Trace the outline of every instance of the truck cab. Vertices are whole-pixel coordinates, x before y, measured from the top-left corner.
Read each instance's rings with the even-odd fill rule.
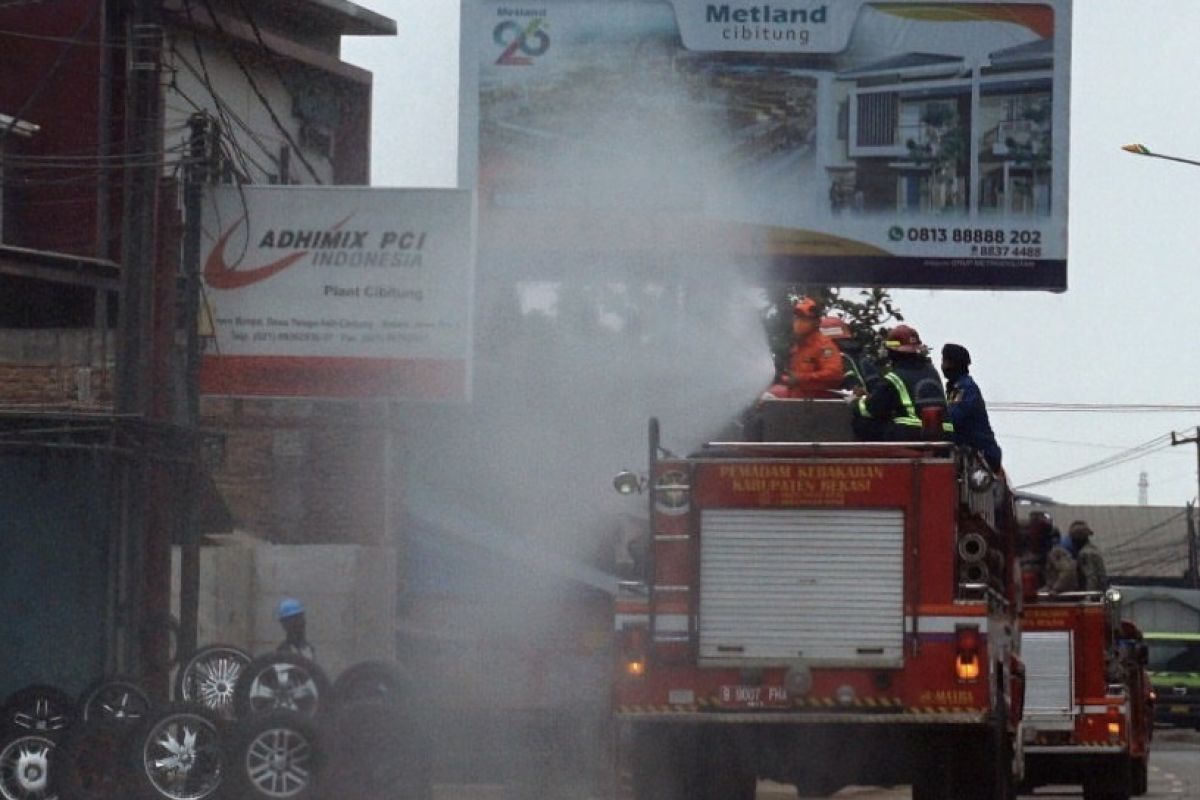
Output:
[[[1155,721],[1162,724],[1190,727],[1200,731],[1200,633],[1158,632],[1147,632],[1144,637],[1148,650],[1148,673],[1156,696]]]

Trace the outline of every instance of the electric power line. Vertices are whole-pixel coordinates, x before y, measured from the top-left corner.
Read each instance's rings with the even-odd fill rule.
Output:
[[[988,411],[1015,413],[1029,412],[1115,413],[1165,413],[1200,412],[1200,405],[1180,404],[1126,404],[1104,403],[1066,403],[1013,401],[988,403]]]
[[[1116,466],[1141,457],[1170,446],[1169,436],[1163,435],[1108,457],[1072,470],[1015,487],[1020,490],[1051,483],[1081,477]]]

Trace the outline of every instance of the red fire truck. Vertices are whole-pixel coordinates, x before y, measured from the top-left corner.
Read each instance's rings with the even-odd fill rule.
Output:
[[[624,494],[643,489],[649,495],[649,545],[642,580],[624,583],[616,608],[614,711],[627,743],[633,794],[637,800],[691,798],[752,799],[758,778],[793,784],[804,794],[831,793],[846,784],[912,784],[916,800],[996,800],[1010,797],[1021,771],[1019,725],[1023,711],[1023,667],[1018,654],[1020,600],[1015,564],[1013,511],[1007,489],[967,454],[944,442],[860,443],[851,441],[844,407],[836,401],[782,400],[766,404],[795,424],[767,424],[766,442],[715,442],[684,458],[662,449],[657,420],[650,422],[650,467],[645,477],[623,472],[615,483]],[[807,441],[781,441],[799,430]]]
[[[1145,669],[1148,650],[1135,624],[1119,619],[1120,590],[1110,589],[1107,593],[1083,592],[1049,596],[1043,593],[1029,597],[1022,620],[1022,656],[1027,672],[1027,696],[1023,735],[1026,764],[1026,784],[1030,789],[1045,784],[1082,784],[1085,800],[1126,800],[1132,795],[1144,795],[1148,787],[1148,764],[1153,715],[1151,687]]]

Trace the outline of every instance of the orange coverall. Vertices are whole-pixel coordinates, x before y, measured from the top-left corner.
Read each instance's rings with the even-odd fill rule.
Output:
[[[817,330],[793,344],[790,353],[788,369],[792,376],[791,385],[775,384],[769,391],[777,397],[800,398],[835,399],[837,395],[829,390],[842,389],[843,366],[840,352],[832,340]]]

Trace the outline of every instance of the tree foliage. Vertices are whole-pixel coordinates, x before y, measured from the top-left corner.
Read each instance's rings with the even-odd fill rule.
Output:
[[[763,312],[763,322],[769,345],[777,366],[785,364],[791,343],[792,308],[799,298],[809,297],[819,302],[825,310],[824,315],[840,317],[848,324],[857,343],[867,352],[874,352],[882,342],[881,330],[895,323],[902,322],[904,318],[887,289],[879,288],[864,289],[845,294],[839,288],[790,284],[776,287],[768,292],[768,303]]]

